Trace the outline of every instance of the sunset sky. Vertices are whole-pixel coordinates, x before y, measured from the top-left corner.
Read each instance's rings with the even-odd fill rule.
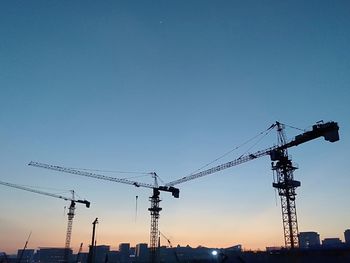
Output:
[[[309,129],[316,121],[338,121],[340,128],[340,141],[333,144],[320,139],[290,149],[289,153],[299,168],[294,177],[301,181],[296,203],[300,231],[318,231],[322,237],[343,237],[344,230],[350,228],[349,192],[350,120],[350,2],[345,0],[249,1],[208,0],[100,1],[24,1],[12,0],[0,2],[0,180],[69,196],[69,190],[74,189],[79,197],[91,201],[91,209],[78,204],[73,225],[72,246],[75,252],[83,241],[85,252],[91,239],[92,222],[98,216],[97,243],[109,245],[115,250],[120,242],[149,243],[150,216],[148,210],[151,190],[105,181],[91,179],[28,166],[30,161],[80,168],[114,171],[156,172],[165,183],[188,175],[262,132],[277,120],[299,129]],[[271,185],[273,180],[269,157],[262,158],[180,185],[180,199],[173,199],[169,193],[161,193],[161,213],[159,228],[175,245],[226,247],[241,243],[245,249],[263,249],[267,246],[284,246],[280,201]],[[23,246],[30,232],[29,248],[64,246],[69,201],[34,194],[0,185],[0,251],[14,253]],[[276,143],[276,132],[272,131],[260,141],[254,140],[210,165],[216,165],[238,158],[241,154],[265,149]],[[130,174],[108,172],[110,176],[151,183],[153,178]],[[286,127],[286,132],[289,139],[303,131]]]

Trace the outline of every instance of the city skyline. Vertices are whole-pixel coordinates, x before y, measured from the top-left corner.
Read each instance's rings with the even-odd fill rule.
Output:
[[[321,245],[319,240],[315,232],[306,232],[303,239],[303,248],[290,250],[279,247],[269,247],[264,251],[251,251],[247,250],[243,251],[240,245],[227,248],[210,248],[202,247],[192,248],[188,246],[184,247],[167,247],[163,246],[159,248],[160,262],[180,262],[184,261],[189,262],[221,262],[225,260],[231,262],[240,262],[244,261],[253,262],[290,262],[291,259],[301,259],[310,262],[334,262],[335,259],[338,262],[348,262],[349,258],[349,243],[346,244],[341,242],[336,238],[330,238],[323,240]],[[139,244],[135,247],[130,247],[130,243],[121,243],[118,250],[111,250],[109,245],[99,245],[94,248],[94,262],[100,263],[107,262],[124,263],[149,262],[149,252],[146,244]],[[10,262],[24,262],[33,263],[37,262],[46,263],[57,263],[62,262],[65,252],[65,248],[40,248],[36,251],[29,249],[24,252],[23,250],[18,250],[17,255],[7,255],[0,252],[1,259]],[[69,251],[69,262],[89,262],[90,254],[79,251],[76,255]]]
[[[299,231],[316,231],[325,237],[342,236],[342,231],[349,228],[350,214],[348,209],[350,177],[346,161],[350,147],[350,130],[348,102],[350,98],[350,31],[349,2],[340,0],[331,5],[328,1],[278,1],[241,3],[233,1],[154,1],[150,3],[139,1],[70,2],[66,1],[55,2],[39,1],[24,2],[16,1],[0,3],[0,80],[1,92],[0,103],[1,181],[38,188],[44,191],[67,195],[73,189],[78,197],[92,202],[90,208],[77,204],[72,233],[72,247],[76,251],[82,241],[86,245],[91,241],[92,222],[98,216],[97,241],[106,244],[128,242],[149,243],[150,218],[148,209],[151,190],[29,167],[28,163],[32,161],[77,168],[138,173],[103,173],[110,176],[151,183],[153,178],[142,173],[156,172],[164,183],[190,174],[209,163],[208,168],[237,158],[241,155],[268,148],[277,143],[275,130],[260,140],[238,147],[277,121],[308,131],[317,121],[335,121],[339,124],[340,141],[333,143],[318,139],[288,150],[298,168],[293,175],[301,182],[296,198]],[[239,166],[180,185],[180,199],[175,199],[168,193],[161,193],[159,229],[175,244],[195,246],[224,247],[239,243],[249,250],[284,245],[280,200],[272,186],[272,174],[269,157],[262,157]],[[32,230],[29,247],[47,246],[64,247],[69,202],[0,186],[0,250],[13,251],[21,247]],[[286,133],[289,139],[302,132],[287,126]],[[212,162],[229,151],[224,157]]]
[[[301,240],[300,249],[311,249],[320,248],[322,243],[322,245],[327,245],[324,241],[330,240],[334,240],[338,239],[345,245],[349,245],[350,243],[348,238],[350,229],[346,229],[344,232],[342,237],[330,237],[320,238],[320,234],[316,232],[311,231],[305,232],[300,232]],[[144,243],[140,242],[138,243],[132,244],[128,242],[124,242],[117,245],[105,244],[96,244],[96,246],[101,247],[109,247],[110,251],[121,251],[126,249],[122,247],[128,246],[128,250],[137,248],[139,245],[148,247],[149,243]],[[161,235],[161,242],[160,247],[165,248],[188,247],[188,245],[172,244],[165,236]],[[218,249],[237,248],[242,249],[241,244],[235,244],[228,247],[205,247],[210,249]],[[89,252],[88,244],[81,244],[82,248],[80,252],[87,253]],[[49,248],[51,247],[40,246],[36,248],[25,247],[27,248],[24,250],[38,250],[41,248]],[[261,251],[267,251],[273,249],[281,249],[284,247],[272,247],[267,246],[267,247]],[[23,250],[23,248],[19,248],[15,251],[18,256],[19,252]],[[197,248],[204,247],[199,244],[198,246],[190,248]],[[249,248],[243,248],[245,251],[249,251]],[[73,254],[79,252],[72,250]],[[58,248],[65,249],[62,247],[56,247]],[[7,252],[5,251],[0,251],[1,252]]]

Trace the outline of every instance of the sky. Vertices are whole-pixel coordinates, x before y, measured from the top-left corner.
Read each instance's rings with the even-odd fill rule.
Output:
[[[343,237],[344,230],[350,228],[349,194],[350,176],[347,162],[350,146],[349,102],[350,98],[350,1],[271,1],[187,1],[156,0],[152,1],[24,1],[12,0],[0,2],[0,161],[0,180],[68,196],[73,188],[79,198],[85,198],[91,202],[90,208],[77,204],[71,244],[75,252],[82,241],[85,252],[91,239],[92,223],[98,217],[97,243],[110,245],[115,250],[121,242],[149,243],[150,216],[148,210],[151,190],[27,166],[32,161],[77,168],[111,171],[156,172],[164,183],[188,175],[226,153],[234,151],[205,168],[238,158],[241,154],[258,151],[277,144],[275,131],[242,147],[238,147],[264,130],[277,120],[296,128],[309,129],[316,121],[337,121],[340,127],[340,141],[333,143],[318,139],[288,150],[299,169],[293,174],[301,183],[296,200],[299,231],[317,231],[322,237]],[[224,171],[179,185],[181,198],[175,199],[168,193],[161,193],[161,214],[158,228],[176,245],[223,247],[242,244],[244,249],[263,249],[267,246],[284,246],[280,201],[272,185],[273,180],[269,157],[263,157]],[[0,251],[14,253],[23,246],[30,232],[29,248],[64,246],[69,202],[0,185]],[[133,178],[141,174],[108,173],[109,176],[151,183],[151,176]],[[286,127],[286,134],[289,139],[303,131]]]

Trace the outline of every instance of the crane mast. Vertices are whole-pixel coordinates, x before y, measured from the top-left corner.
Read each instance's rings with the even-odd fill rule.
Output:
[[[75,217],[75,201],[71,201],[68,211],[67,215],[68,217],[67,228],[66,232],[65,249],[64,258],[64,262],[68,262],[70,245],[71,241],[72,230],[74,215]],[[74,192],[73,190],[71,191],[72,195],[72,199],[74,200]]]
[[[154,188],[153,190],[153,194],[150,198],[151,206],[148,210],[150,211],[151,217],[150,238],[150,259],[152,263],[158,262],[157,261],[159,257],[159,250],[157,249],[158,235],[158,224],[160,213],[162,209],[159,205],[160,201],[160,193],[158,189]]]
[[[293,249],[294,248],[298,247],[298,228],[296,208],[295,199],[296,193],[295,189],[301,185],[299,181],[294,180],[294,176],[293,173],[296,168],[293,165],[291,160],[288,155],[287,148],[279,148],[275,150],[278,154],[271,155],[272,165],[272,169],[276,174],[276,182],[273,183],[273,187],[277,189],[281,200],[282,220],[284,232],[285,246]],[[278,144],[281,146],[286,144],[286,138],[284,130],[284,126],[277,121]]]

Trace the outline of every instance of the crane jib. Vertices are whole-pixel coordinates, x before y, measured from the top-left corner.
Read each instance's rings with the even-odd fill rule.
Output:
[[[116,178],[89,172],[77,170],[75,169],[52,165],[36,162],[31,161],[28,165],[36,167],[48,169],[67,173],[77,175],[89,177],[97,179],[106,180],[120,183],[132,185],[136,187],[144,187],[146,188],[157,189],[161,191],[171,192],[174,198],[179,198],[179,189],[174,187],[164,186],[157,186],[145,183],[132,181],[126,179]]]
[[[112,177],[104,175],[79,170],[55,165],[52,165],[36,162],[31,161],[28,165],[36,167],[48,169],[62,172],[77,175],[89,177],[97,179],[111,181],[126,184],[132,185],[136,187],[154,188],[154,186],[150,184],[139,182],[137,182],[125,179]]]
[[[3,185],[10,187],[15,188],[26,191],[34,193],[48,196],[65,200],[65,201],[69,201],[81,203],[85,204],[88,209],[90,206],[90,202],[86,200],[76,200],[72,198],[67,197],[60,195],[55,194],[42,191],[27,187],[15,184],[2,181],[0,181],[0,184]]]

